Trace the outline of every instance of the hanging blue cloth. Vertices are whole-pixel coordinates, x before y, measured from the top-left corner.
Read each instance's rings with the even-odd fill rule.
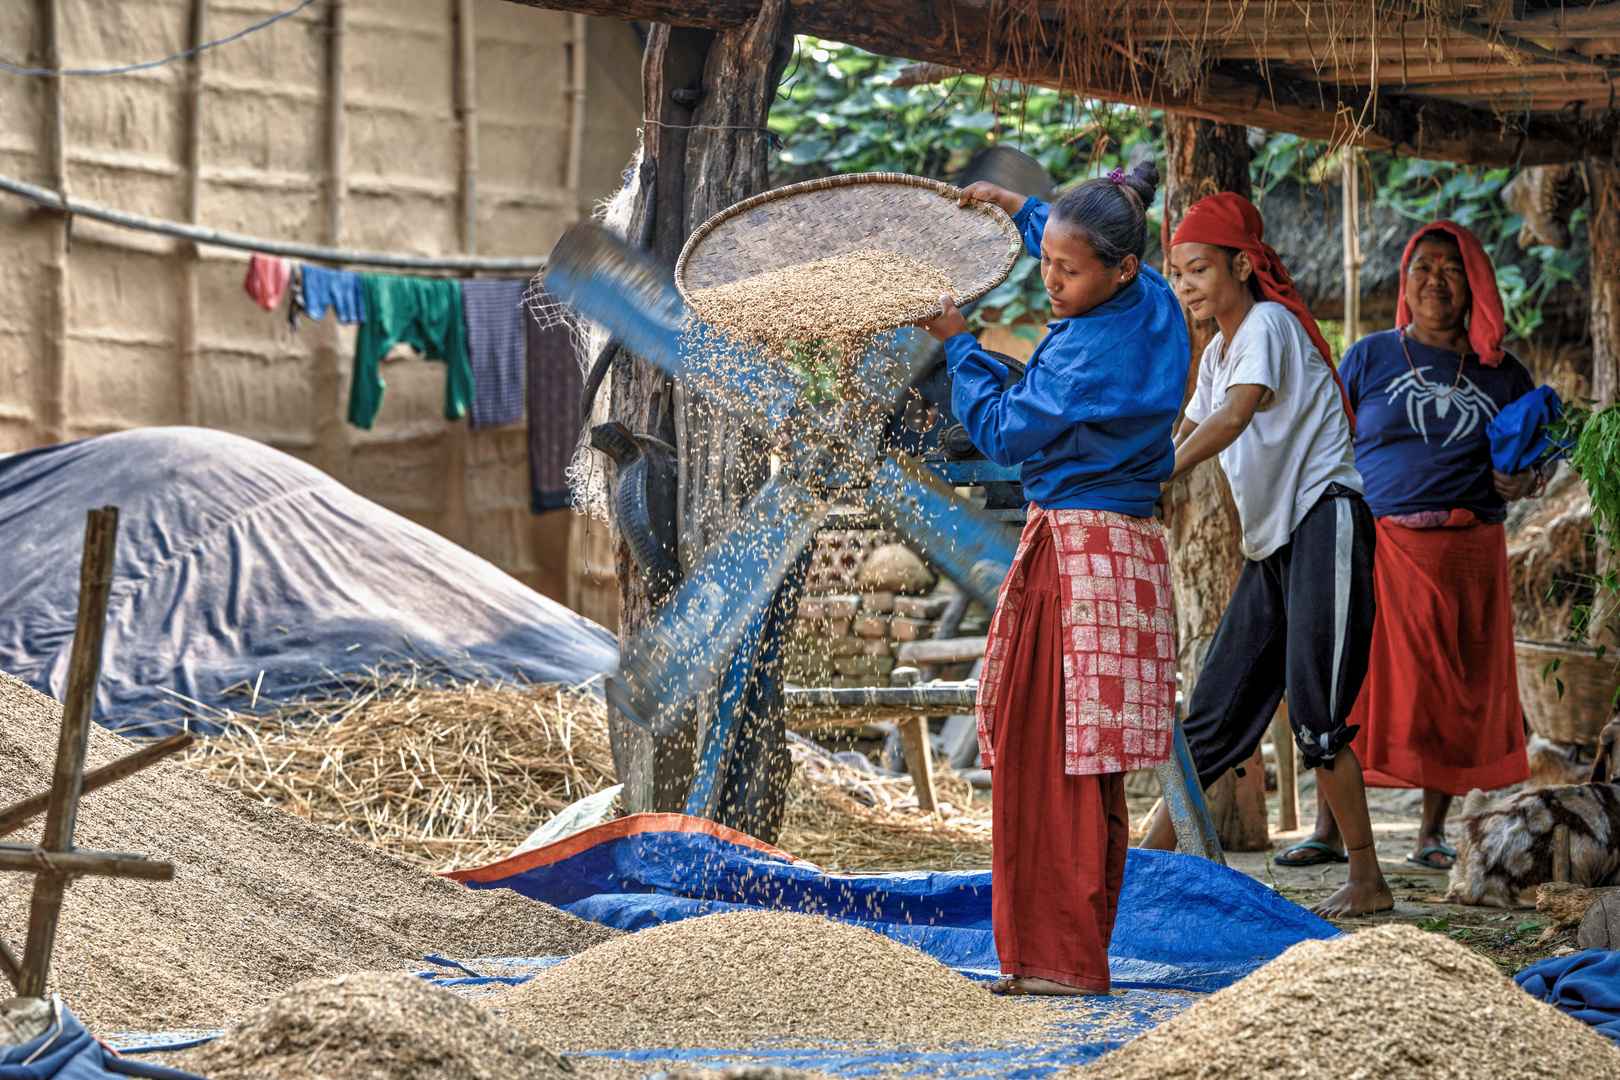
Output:
[[[366,320],[367,312],[360,277],[357,272],[334,270],[314,264],[305,264],[302,268],[302,284],[303,306],[308,315],[317,321],[322,320],[328,307],[333,308],[339,323],[358,323]]]
[[[1528,967],[1515,976],[1515,981],[1529,993],[1590,1026],[1620,1045],[1620,951],[1589,949],[1567,956],[1549,958]]]
[[[1570,447],[1552,442],[1547,431],[1548,425],[1562,417],[1562,403],[1558,394],[1549,386],[1542,385],[1532,390],[1503,407],[1487,428],[1493,467],[1498,471],[1511,474],[1522,472],[1538,464],[1549,463],[1563,457]]]

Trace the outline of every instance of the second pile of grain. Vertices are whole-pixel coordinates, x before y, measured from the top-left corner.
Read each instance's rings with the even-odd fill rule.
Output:
[[[187,1052],[172,1063],[216,1080],[286,1080],[293,1077],[319,1077],[323,1080],[536,1080],[562,1080],[580,1071],[533,1038],[504,1024],[486,1010],[416,976],[397,972],[356,974],[305,981],[214,1041]]]
[[[849,340],[900,326],[939,306],[939,298],[953,289],[947,273],[909,256],[867,248],[774,270],[720,286],[693,291],[692,302],[700,318],[740,338],[775,346],[811,339]]]
[[[1620,1054],[1603,1036],[1517,988],[1482,957],[1443,936],[1404,925],[1384,925],[1326,941],[1305,941],[1290,948],[1281,957],[1089,1066],[1063,1075],[1070,1080],[1473,1080],[1486,1077],[1591,1080],[1620,1076]]]
[[[829,1040],[848,1043],[939,1044],[942,1033],[967,1033],[978,1044],[1036,1041],[1059,1015],[1043,1002],[1000,998],[916,950],[857,926],[813,916],[781,912],[730,912],[665,924],[594,947],[491,999],[504,1021],[529,1031],[553,1048],[566,1051],[721,1047],[741,1049],[779,1040],[794,1046]]]
[[[67,895],[52,962],[50,991],[61,994],[92,1031],[153,1030],[209,1026],[235,1019],[311,976],[419,966],[425,952],[442,952],[459,957],[568,955],[620,934],[506,890],[476,892],[215,783],[171,760],[82,798],[75,840],[82,847],[140,853],[176,864],[173,882],[146,882],[90,877],[77,881]],[[60,705],[0,672],[0,805],[48,788],[61,719]],[[26,926],[30,892],[25,875],[7,875],[0,893],[0,926]],[[133,744],[92,725],[89,761],[91,768],[132,751]],[[9,839],[35,842],[37,822]]]

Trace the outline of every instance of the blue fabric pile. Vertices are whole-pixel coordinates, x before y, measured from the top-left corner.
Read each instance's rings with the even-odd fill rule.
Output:
[[[189,699],[222,708],[221,692],[234,685],[257,689],[259,701],[297,698],[346,673],[392,662],[416,662],[450,677],[583,683],[617,663],[617,642],[611,633],[535,592],[482,558],[359,495],[303,461],[246,438],[200,428],[151,428],[115,433],[0,458],[0,667],[60,701],[65,685],[75,621],[86,510],[110,504],[120,507],[116,570],[109,611],[95,718],[125,735],[160,736],[177,731]],[[205,720],[191,730],[214,730]]]
[[[66,1008],[57,1000],[54,1004],[56,1014],[51,1027],[43,1034],[23,1044],[0,1047],[0,1080],[105,1080],[117,1076],[145,1077],[149,1080],[201,1080],[193,1074],[165,1067],[124,1059],[105,1049]]]
[[[1620,1045],[1620,951],[1588,949],[1569,956],[1549,958],[1528,967],[1515,976],[1515,981],[1529,993],[1590,1026]]]

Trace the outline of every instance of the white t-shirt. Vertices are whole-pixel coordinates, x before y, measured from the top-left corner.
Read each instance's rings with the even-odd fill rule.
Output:
[[[1354,464],[1351,430],[1333,374],[1297,318],[1279,303],[1264,301],[1256,303],[1235,333],[1230,349],[1219,332],[1202,355],[1196,388],[1185,415],[1200,424],[1220,406],[1229,386],[1251,384],[1269,388],[1274,396],[1236,440],[1218,455],[1228,478],[1240,516],[1243,554],[1251,560],[1262,560],[1290,541],[1293,531],[1331,482],[1362,492],[1364,483]]]

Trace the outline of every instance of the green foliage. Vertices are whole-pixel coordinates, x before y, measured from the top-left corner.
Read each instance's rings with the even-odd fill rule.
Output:
[[[1098,175],[1124,163],[1143,142],[1162,157],[1162,113],[1077,99],[1054,90],[963,75],[941,84],[896,89],[892,83],[907,61],[877,56],[840,43],[801,36],[768,123],[783,145],[772,172],[776,183],[858,171],[898,171],[950,179],[979,151],[998,142],[1013,145],[1038,160],[1059,185]],[[1541,326],[1543,307],[1558,285],[1573,282],[1585,252],[1532,248],[1532,274],[1501,257],[1511,251],[1522,220],[1502,203],[1499,194],[1514,172],[1375,153],[1359,155],[1367,201],[1391,209],[1418,224],[1448,217],[1474,230],[1496,254],[1510,337],[1525,338]],[[1277,132],[1258,146],[1252,169],[1257,201],[1287,178],[1304,184],[1337,182],[1340,152],[1323,142]],[[1014,331],[1035,341],[1049,307],[1035,259],[1023,256],[1005,283],[986,297],[970,321],[974,328],[1034,321]],[[1158,204],[1148,212],[1155,231],[1162,217]],[[1585,211],[1577,211],[1573,226],[1581,229]]]
[[[1516,171],[1508,168],[1485,169],[1439,161],[1374,153],[1358,155],[1365,204],[1386,207],[1417,225],[1450,218],[1473,231],[1495,255],[1509,338],[1526,339],[1543,323],[1543,307],[1557,286],[1574,283],[1586,254],[1582,250],[1537,246],[1529,251],[1535,270],[1529,279],[1520,265],[1504,258],[1516,249],[1516,236],[1524,220],[1501,201],[1501,192]],[[1287,177],[1306,184],[1337,177],[1341,152],[1323,143],[1288,134],[1273,134],[1258,151],[1252,168],[1259,198]],[[1587,213],[1583,207],[1572,219],[1572,229],[1581,229]]]

